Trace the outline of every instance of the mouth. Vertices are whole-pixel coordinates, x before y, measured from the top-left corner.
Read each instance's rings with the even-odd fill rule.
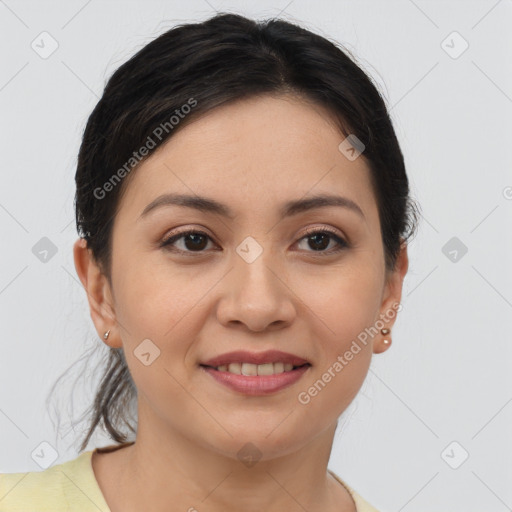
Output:
[[[299,365],[294,365],[290,363],[278,362],[270,362],[261,364],[257,364],[241,362],[234,362],[236,363],[225,364],[217,366],[208,365],[204,364],[200,364],[201,367],[208,368],[220,372],[226,372],[231,374],[249,376],[262,376],[277,375],[294,371],[300,368],[312,366],[310,363],[306,363]]]
[[[262,396],[272,394],[292,385],[302,378],[312,365],[309,363],[294,366],[290,363],[282,363],[278,362],[276,363],[266,363],[257,365],[249,363],[233,363],[216,367],[203,364],[199,365],[203,371],[211,377],[217,382],[235,392],[243,395]]]

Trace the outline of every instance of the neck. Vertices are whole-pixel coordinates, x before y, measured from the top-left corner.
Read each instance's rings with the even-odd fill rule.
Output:
[[[276,435],[276,446],[266,440],[264,457],[257,449],[256,445],[242,440],[236,442],[230,439],[230,444],[237,446],[231,454],[224,452],[216,446],[209,446],[206,439],[200,444],[176,431],[169,431],[169,424],[160,425],[159,434],[155,436],[155,426],[159,422],[154,418],[149,418],[139,407],[139,421],[136,442],[120,450],[115,471],[116,487],[120,496],[120,510],[143,510],[150,502],[152,511],[168,511],[171,503],[172,509],[193,512],[225,512],[231,510],[243,510],[249,512],[293,510],[323,511],[338,510],[355,511],[354,502],[345,488],[326,471],[337,424],[333,424],[309,443],[288,453],[283,453],[283,448]],[[245,448],[238,454],[241,447]]]

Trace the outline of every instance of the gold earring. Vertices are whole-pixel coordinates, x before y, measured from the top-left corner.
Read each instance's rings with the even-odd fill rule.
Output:
[[[109,330],[105,332],[103,336],[104,340],[107,340],[109,336],[110,332],[110,328]]]
[[[380,330],[383,335],[386,335],[390,333],[390,329],[386,328],[384,328]],[[386,345],[390,345],[391,341],[390,339],[384,339],[383,342]]]

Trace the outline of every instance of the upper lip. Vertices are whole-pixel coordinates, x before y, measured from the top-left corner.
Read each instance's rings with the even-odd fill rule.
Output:
[[[310,363],[306,360],[293,354],[283,352],[278,350],[269,350],[259,353],[240,350],[223,354],[210,359],[202,363],[202,365],[216,367],[223,365],[228,365],[231,363],[250,363],[258,365],[261,364],[278,362],[289,363],[295,366],[299,366]]]

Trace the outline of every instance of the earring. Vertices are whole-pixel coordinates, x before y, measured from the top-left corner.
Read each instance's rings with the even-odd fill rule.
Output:
[[[109,336],[110,332],[110,328],[109,330],[105,332],[103,336],[104,340],[107,340]]]
[[[380,330],[383,335],[386,335],[390,333],[390,329],[386,328],[384,328]],[[389,339],[384,339],[383,342],[385,345],[389,345],[391,342],[391,340]]]

